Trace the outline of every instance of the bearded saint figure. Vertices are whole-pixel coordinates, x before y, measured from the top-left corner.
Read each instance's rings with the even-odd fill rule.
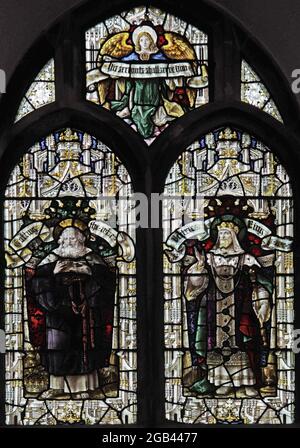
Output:
[[[186,302],[188,321],[189,342],[193,366],[200,368],[201,376],[189,389],[198,394],[224,396],[239,392],[239,396],[252,397],[257,395],[257,389],[260,385],[260,368],[268,350],[268,334],[267,330],[271,315],[271,304],[272,286],[270,280],[264,275],[262,267],[257,259],[243,250],[238,239],[240,228],[231,221],[223,221],[219,224],[216,243],[208,253],[202,254],[195,248],[196,262],[189,267],[186,272],[184,293]]]
[[[113,311],[116,279],[115,273],[111,271],[102,258],[86,245],[87,241],[86,235],[76,227],[66,227],[61,233],[58,239],[58,247],[51,252],[38,266],[28,286],[28,294],[32,296],[46,317],[45,340],[44,346],[39,348],[41,363],[50,376],[50,388],[41,394],[41,399],[62,398],[70,395],[76,399],[92,398],[99,387],[99,369],[108,366],[111,349],[111,344],[113,321]]]

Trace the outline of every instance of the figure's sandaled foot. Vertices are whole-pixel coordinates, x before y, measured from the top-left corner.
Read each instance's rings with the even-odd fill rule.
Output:
[[[72,394],[72,398],[76,400],[78,400],[89,399],[90,397],[90,396],[89,392],[80,392],[78,393]]]
[[[215,391],[215,386],[206,379],[202,379],[194,383],[190,388],[191,391],[201,395],[209,395],[214,393]]]
[[[216,395],[221,396],[228,396],[232,391],[233,393],[233,387],[231,386],[222,386],[218,388],[217,387],[216,394]]]
[[[50,388],[42,393],[39,398],[42,399],[59,399],[57,398],[64,399],[70,397],[70,395],[65,393],[63,389],[52,389]]]
[[[202,378],[203,380],[203,374],[198,366],[192,366],[192,367],[186,370],[183,375],[183,385],[186,387],[191,387],[191,386]]]
[[[245,389],[245,395],[248,397],[256,397],[258,394],[257,390],[252,386],[246,386]]]
[[[102,390],[100,389],[94,389],[96,390],[91,390],[89,391],[89,395],[90,399],[101,399],[105,398],[105,396]]]

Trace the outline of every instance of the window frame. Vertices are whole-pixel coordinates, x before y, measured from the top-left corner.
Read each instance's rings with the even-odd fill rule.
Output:
[[[295,297],[300,295],[300,221],[300,180],[296,170],[300,163],[300,153],[297,149],[300,143],[300,111],[287,80],[275,62],[240,24],[221,7],[209,7],[204,0],[190,1],[188,10],[185,2],[173,2],[169,0],[137,1],[119,0],[101,4],[96,0],[69,11],[56,21],[28,52],[13,76],[0,103],[0,115],[5,117],[0,127],[0,196],[1,204],[0,221],[3,229],[3,208],[4,192],[9,174],[20,158],[36,141],[56,130],[65,127],[73,127],[89,133],[105,143],[120,159],[127,169],[132,180],[134,191],[143,193],[150,197],[152,192],[162,193],[166,176],[179,154],[199,136],[219,127],[228,125],[240,128],[257,137],[274,152],[289,174],[294,196],[294,229]],[[148,147],[142,138],[125,123],[107,110],[86,100],[85,77],[85,30],[103,20],[123,11],[143,4],[150,4],[181,18],[208,33],[209,63],[209,103],[198,108],[171,123],[165,131]],[[167,421],[164,414],[164,346],[162,233],[161,229],[137,229],[136,238],[137,279],[138,389],[138,421],[136,426],[195,428],[206,426],[202,424],[189,425]],[[37,73],[52,56],[55,60],[56,98],[55,102],[37,109],[14,124],[15,116],[21,99]],[[257,108],[240,101],[240,75],[242,58],[250,63],[268,88],[284,120],[284,125]],[[296,400],[295,425],[300,424],[300,381],[296,382]],[[4,376],[5,372],[4,355],[0,355],[0,395],[4,396]],[[295,327],[300,329],[300,303],[295,302]],[[0,401],[0,425],[5,425],[4,399]],[[0,327],[4,329],[4,302],[0,304]],[[4,268],[4,249],[1,241],[0,256],[2,268]],[[4,269],[0,273],[1,291],[3,298]],[[296,357],[296,371],[300,372],[300,356]]]

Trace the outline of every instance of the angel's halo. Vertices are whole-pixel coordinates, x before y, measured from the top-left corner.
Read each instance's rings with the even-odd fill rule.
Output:
[[[157,43],[158,36],[155,30],[151,27],[147,25],[141,25],[143,26],[139,26],[133,31],[132,36],[132,40],[135,46],[136,46],[138,42],[139,36],[142,33],[146,33],[150,35],[152,39],[155,44]]]

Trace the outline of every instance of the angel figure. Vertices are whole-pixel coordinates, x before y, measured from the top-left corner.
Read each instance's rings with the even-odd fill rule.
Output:
[[[206,65],[201,65],[201,75],[197,74],[197,57],[193,46],[181,35],[170,32],[163,32],[160,36],[153,26],[144,24],[138,26],[132,31],[118,33],[106,39],[101,48],[98,57],[98,69],[88,72],[88,90],[90,99],[113,111],[128,122],[146,139],[152,138],[160,133],[168,122],[183,115],[189,110],[195,108],[197,90],[206,87],[208,83]]]

